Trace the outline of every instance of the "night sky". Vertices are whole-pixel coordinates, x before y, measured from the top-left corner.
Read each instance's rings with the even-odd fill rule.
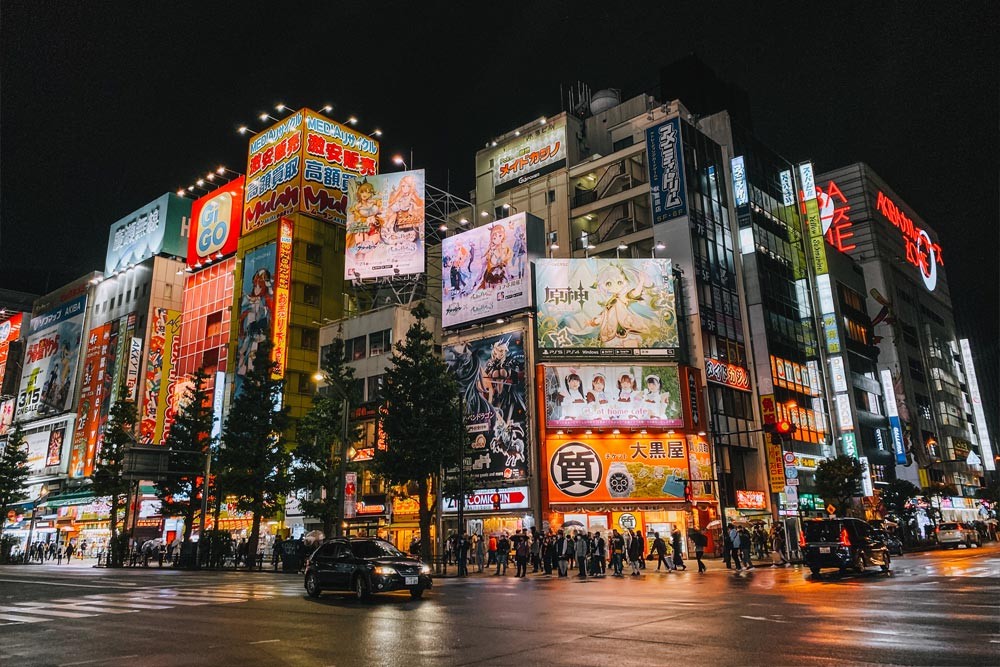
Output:
[[[474,179],[474,154],[490,138],[536,117],[560,112],[560,86],[583,80],[593,89],[622,88],[624,97],[657,89],[659,68],[694,51],[723,77],[749,91],[757,135],[790,160],[813,159],[818,172],[860,160],[868,162],[940,235],[960,331],[973,337],[983,358],[980,380],[996,407],[998,317],[998,64],[996,40],[999,3],[809,3],[809,12],[795,3],[724,3],[726,11],[703,3],[542,2],[526,3],[396,2],[232,3],[230,12],[202,2],[85,2],[5,0],[0,5],[0,287],[40,293],[103,265],[109,224],[166,191],[177,191],[220,164],[243,171],[247,140],[234,131],[241,124],[262,128],[256,116],[281,101],[294,108],[334,103],[333,118],[359,117],[359,131],[383,130],[384,169],[392,153],[413,151],[415,167],[428,169],[428,181],[466,199]]]

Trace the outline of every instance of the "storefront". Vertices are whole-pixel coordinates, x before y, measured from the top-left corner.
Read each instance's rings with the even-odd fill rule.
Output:
[[[534,524],[534,518],[531,512],[530,494],[527,485],[476,489],[465,495],[463,509],[463,525],[461,530],[470,535],[476,534],[486,537],[503,533],[513,534],[518,530],[530,529]],[[458,522],[458,501],[453,498],[446,498],[444,502],[443,512],[445,533],[450,535],[460,529]]]
[[[416,497],[411,496],[403,498],[393,498],[391,504],[392,509],[391,518],[391,523],[388,525],[386,539],[404,552],[408,552],[413,539],[420,537],[419,516],[419,503]],[[436,528],[432,521],[430,538],[432,545],[436,545]]]

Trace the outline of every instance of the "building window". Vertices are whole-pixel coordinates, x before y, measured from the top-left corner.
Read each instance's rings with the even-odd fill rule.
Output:
[[[920,361],[912,357],[908,357],[908,366],[912,378],[923,383],[926,383],[926,377],[924,373],[923,367]]]
[[[322,291],[320,286],[309,284],[303,284],[303,302],[307,305],[319,307],[320,303]]]
[[[321,366],[326,364],[326,361],[329,355],[333,345],[327,344],[329,345],[323,345],[320,350],[319,362]]]
[[[367,337],[363,335],[345,341],[345,361],[355,361],[365,359],[367,355]]]
[[[301,373],[294,373],[297,380],[297,392],[301,394],[311,394],[317,389],[311,377],[307,374]]]
[[[372,376],[367,379],[367,400],[371,401],[375,400],[379,397],[382,386],[383,378],[382,374],[376,376]]]
[[[309,243],[305,243],[305,261],[312,264],[321,264],[322,258],[322,247],[319,245]]]
[[[870,474],[873,482],[886,482],[886,466],[882,465],[874,464],[870,464]]]
[[[301,331],[301,347],[305,349],[314,350],[318,349],[319,345],[319,333],[317,329],[309,328],[303,328]]]
[[[222,312],[216,312],[214,313],[210,313],[206,318],[205,338],[222,334]]]
[[[391,329],[386,329],[369,335],[369,356],[378,356],[386,353],[389,349],[391,345]]]
[[[549,204],[555,203],[556,199],[556,194],[555,190],[548,190],[547,195],[547,200]]]
[[[619,150],[623,149],[634,144],[634,138],[631,134],[625,137],[614,142],[612,151],[615,152]]]
[[[364,393],[366,385],[366,380],[363,378],[357,378],[351,381],[351,392],[352,396],[364,402]]]

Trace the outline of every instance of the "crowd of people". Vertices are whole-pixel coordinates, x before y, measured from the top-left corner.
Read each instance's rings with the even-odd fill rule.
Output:
[[[527,577],[529,565],[532,573],[540,573],[546,576],[568,577],[571,570],[578,578],[605,577],[610,569],[612,577],[623,577],[626,566],[631,570],[629,576],[639,577],[649,564],[655,562],[657,571],[673,572],[688,569],[684,559],[684,536],[678,527],[663,537],[657,531],[646,537],[639,531],[629,529],[587,532],[582,530],[550,530],[543,534],[534,527],[517,531],[512,535],[504,532],[486,537],[480,534],[452,534],[446,541],[445,559],[448,564],[457,563],[458,575],[468,575],[470,565],[480,574],[494,568],[493,576],[505,576],[511,562],[517,578]],[[687,536],[693,546],[699,573],[708,569],[702,559],[708,542],[707,536],[697,529],[690,529]]]
[[[64,544],[53,541],[51,542],[35,542],[29,546],[26,553],[21,549],[19,545],[14,548],[11,553],[12,560],[23,560],[27,562],[39,562],[54,561],[58,564],[62,564],[64,557],[68,565],[74,556],[81,560],[86,550],[86,541],[84,541],[78,549],[74,541]]]

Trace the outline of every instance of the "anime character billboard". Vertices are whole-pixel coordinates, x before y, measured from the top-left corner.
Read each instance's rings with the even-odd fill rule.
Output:
[[[14,420],[23,422],[42,417],[60,414],[70,410],[74,391],[87,297],[84,295],[34,317],[29,322],[29,335],[25,348],[20,387],[18,394]]]
[[[540,359],[570,358],[653,357],[674,358],[679,341],[671,260],[666,259],[544,259],[536,262],[535,287],[537,302],[537,336]]]
[[[530,262],[540,255],[544,233],[542,220],[529,214],[519,213],[515,215],[445,239],[442,243],[442,322],[444,327],[453,327],[465,323],[490,318],[531,306]]]
[[[652,366],[625,365],[621,366],[545,366],[545,418],[547,428],[604,427],[633,427],[666,428],[684,426],[678,367],[674,366]]]
[[[239,395],[244,377],[253,367],[253,358],[257,348],[261,342],[270,339],[273,327],[275,284],[274,277],[276,258],[276,242],[270,242],[247,253],[243,259],[243,276],[240,295],[234,395]]]
[[[425,204],[424,199],[425,179],[423,170],[411,171],[369,176],[349,181],[346,239],[345,278],[351,280],[419,274],[424,272]]]
[[[468,342],[464,342],[443,347],[445,362],[457,379],[462,400],[467,437],[464,455],[466,467],[465,473],[471,484],[480,485],[497,482],[525,480],[527,476],[529,462],[525,366],[524,331],[515,331]]]

